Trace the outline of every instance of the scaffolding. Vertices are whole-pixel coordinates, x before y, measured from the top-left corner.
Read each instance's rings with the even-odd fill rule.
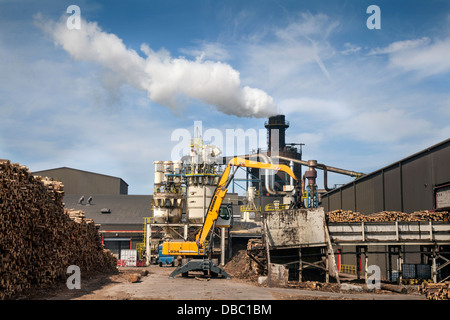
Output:
[[[147,228],[147,224],[155,222],[153,217],[144,217],[143,236],[143,241],[138,243],[136,243],[136,248],[138,255],[138,259],[140,260],[144,258],[145,258],[146,252],[146,248]]]

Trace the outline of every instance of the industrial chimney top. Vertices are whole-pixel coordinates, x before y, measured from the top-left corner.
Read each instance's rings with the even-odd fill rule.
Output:
[[[289,126],[289,122],[287,121],[285,121],[285,115],[283,115],[279,114],[281,115],[272,116],[267,119],[269,120],[264,123],[266,129],[287,129]]]
[[[285,115],[277,115],[275,116],[269,117],[268,121],[265,122],[265,127],[268,133],[268,151],[272,151],[272,147],[278,150],[283,150],[285,147],[285,131],[289,126],[289,122],[285,121]]]

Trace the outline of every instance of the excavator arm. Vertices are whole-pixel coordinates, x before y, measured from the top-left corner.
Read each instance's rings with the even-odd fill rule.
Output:
[[[163,254],[168,255],[207,255],[207,249],[205,245],[207,236],[214,227],[215,222],[219,215],[221,205],[227,193],[227,188],[233,177],[238,167],[248,167],[253,168],[284,171],[294,179],[297,180],[293,172],[288,166],[280,164],[276,165],[268,163],[263,163],[237,157],[233,157],[229,162],[222,175],[216,188],[205,217],[203,225],[196,236],[196,241],[167,241],[163,243]],[[235,169],[232,174],[232,167],[237,167]]]
[[[234,176],[231,172],[232,167],[245,167],[275,170],[280,170],[285,172],[295,179],[297,178],[289,167],[285,165],[275,165],[268,163],[262,163],[238,157],[236,157],[230,160],[222,175],[211,201],[202,227],[196,237],[196,242],[199,248],[204,248],[205,241],[209,233],[214,226],[214,222],[217,220],[220,210],[221,205],[227,193],[227,189]]]

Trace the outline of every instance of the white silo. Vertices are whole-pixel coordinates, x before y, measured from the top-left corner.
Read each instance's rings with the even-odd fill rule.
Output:
[[[154,179],[154,183],[155,189],[159,189],[161,186],[163,182],[163,162],[161,161],[154,161],[155,172]]]

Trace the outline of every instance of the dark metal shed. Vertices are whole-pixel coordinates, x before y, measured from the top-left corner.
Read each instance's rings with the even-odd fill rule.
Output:
[[[367,214],[383,211],[400,211],[409,213],[420,210],[445,209],[436,206],[436,195],[445,191],[450,181],[450,138],[392,164],[366,175],[322,195],[321,204],[326,212],[339,209],[358,211]]]
[[[81,194],[86,196],[93,195],[111,195],[128,194],[128,184],[123,180],[121,178],[102,174],[75,169],[67,167],[58,168],[33,172],[33,175],[52,178],[63,183],[65,194]]]

